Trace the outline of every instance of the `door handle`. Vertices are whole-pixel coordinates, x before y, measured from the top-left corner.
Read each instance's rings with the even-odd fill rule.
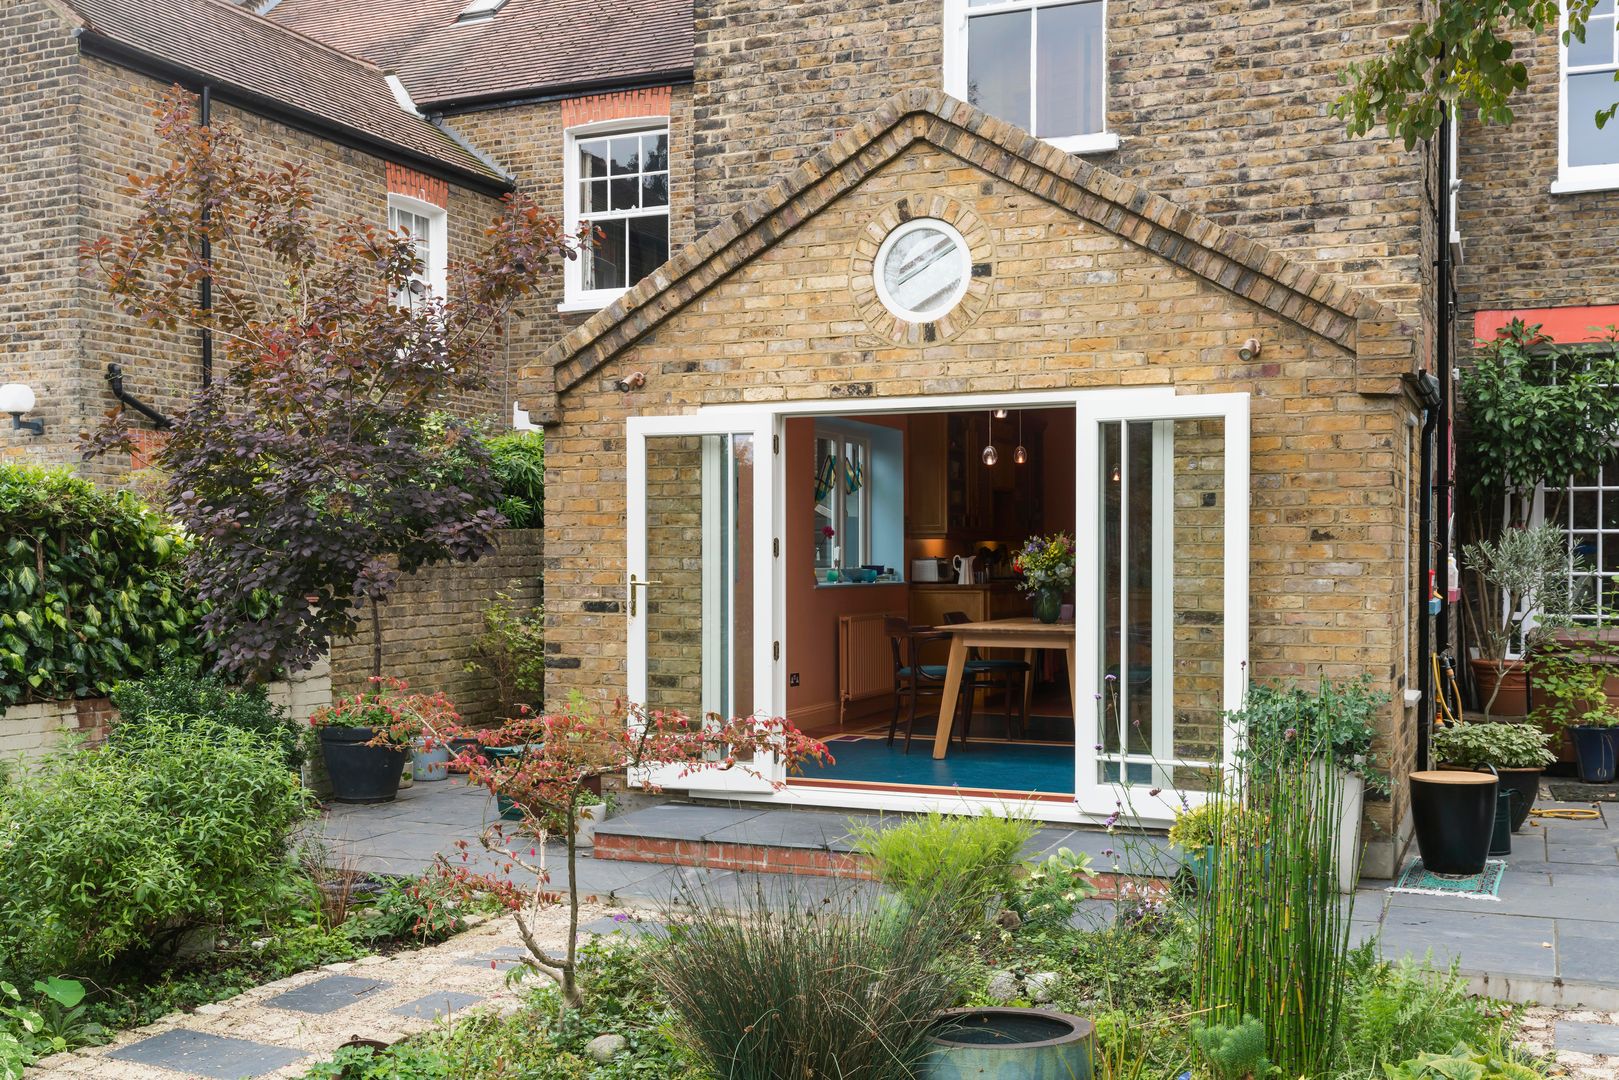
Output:
[[[631,573],[628,588],[628,598],[629,616],[633,618],[637,613],[637,589],[655,585],[662,585],[661,581],[649,579],[645,580],[639,580],[636,575]]]

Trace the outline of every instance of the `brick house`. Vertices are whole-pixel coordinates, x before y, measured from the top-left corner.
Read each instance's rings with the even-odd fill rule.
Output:
[[[433,128],[568,218],[600,228],[599,245],[511,327],[509,400],[549,430],[545,558],[550,690],[700,712],[770,710],[835,739],[845,769],[769,791],[739,772],[678,785],[730,798],[894,808],[1029,801],[1052,819],[1093,820],[1117,807],[1121,780],[1196,795],[1198,767],[1227,752],[1220,719],[1250,678],[1366,677],[1389,697],[1379,749],[1398,781],[1418,755],[1427,634],[1424,533],[1422,371],[1442,371],[1487,312],[1619,303],[1599,223],[1599,169],[1566,179],[1556,42],[1534,57],[1538,80],[1510,136],[1463,122],[1458,158],[1377,138],[1348,141],[1329,111],[1349,64],[1383,49],[1391,29],[1419,16],[1417,3],[1159,6],[1104,0],[895,0],[879,3],[648,0],[626,18],[580,0],[427,0],[405,12],[376,0],[265,0],[262,18],[392,75]],[[887,746],[894,677],[883,616],[936,625],[955,610],[979,620],[1029,612],[1006,582],[1007,554],[1028,534],[1073,531],[1080,554],[1072,640],[1032,654],[985,654],[1030,665],[1024,687],[973,691],[968,745],[908,753]],[[1401,784],[1367,809],[1368,872],[1391,873],[1410,833]],[[1441,234],[1460,223],[1459,320],[1450,321]],[[866,565],[895,571],[870,585],[846,580]],[[1169,803],[1160,796],[1130,809],[1160,822]],[[1460,173],[1457,211],[1438,194]],[[955,557],[975,560],[970,581],[948,568]]]

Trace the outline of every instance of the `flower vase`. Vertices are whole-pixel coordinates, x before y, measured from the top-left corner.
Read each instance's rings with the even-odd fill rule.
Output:
[[[1061,613],[1062,601],[1062,594],[1058,591],[1046,589],[1035,590],[1033,601],[1034,616],[1042,623],[1051,624],[1058,622]]]

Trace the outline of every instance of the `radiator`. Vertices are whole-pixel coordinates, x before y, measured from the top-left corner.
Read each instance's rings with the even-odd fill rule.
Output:
[[[839,724],[843,727],[851,704],[882,696],[892,696],[894,679],[891,645],[884,629],[885,619],[894,616],[884,613],[839,616],[838,628]]]

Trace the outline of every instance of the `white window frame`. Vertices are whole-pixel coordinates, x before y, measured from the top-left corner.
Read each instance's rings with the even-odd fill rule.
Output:
[[[832,520],[836,533],[833,544],[844,553],[839,561],[844,569],[854,569],[871,560],[873,504],[871,494],[873,471],[872,445],[869,438],[836,424],[818,423],[814,426],[815,443],[826,440],[836,443],[838,455],[836,475],[832,490],[829,494]],[[844,465],[850,445],[858,447],[863,462],[867,481],[853,497],[847,494]],[[859,546],[859,561],[850,559],[847,553],[848,501],[852,498],[858,500]],[[830,566],[817,563],[815,569],[817,580],[825,584]]]
[[[1564,40],[1567,29],[1566,4],[1559,22],[1558,52],[1559,56],[1558,111],[1558,177],[1549,190],[1555,194],[1586,192],[1619,188],[1619,162],[1581,166],[1568,165],[1569,111],[1568,79],[1570,74],[1567,45]],[[1609,71],[1619,68],[1619,64],[1603,65],[1583,65],[1575,70],[1574,74]],[[1619,102],[1619,82],[1614,82],[1615,100]],[[1616,20],[1616,34],[1619,34],[1619,20]],[[1610,123],[1619,123],[1617,115]]]
[[[428,222],[428,248],[425,277],[421,279],[434,297],[442,300],[447,294],[447,210],[430,202],[399,194],[389,193],[387,200],[389,228],[392,232],[392,210],[406,211],[426,218]]]
[[[873,273],[875,290],[880,301],[890,313],[907,322],[920,323],[936,321],[950,314],[966,294],[972,275],[972,259],[969,245],[959,231],[947,222],[936,218],[914,218],[899,225],[885,237],[874,260]],[[948,298],[931,311],[916,311],[905,306],[888,289],[885,268],[886,261],[897,241],[910,233],[926,229],[941,233],[953,244],[952,258],[957,265],[959,277]]]
[[[673,142],[669,115],[627,118],[570,127],[564,130],[564,214],[566,229],[570,234],[576,232],[583,220],[579,194],[579,142],[611,135],[662,131],[671,136],[670,147],[671,166],[673,162]],[[628,289],[607,289],[585,290],[583,286],[584,256],[564,261],[564,300],[557,306],[560,312],[583,312],[600,310],[621,296]],[[665,208],[669,214],[671,227],[670,254],[673,254],[673,168],[670,170],[670,205]]]
[[[969,11],[968,0],[944,0],[943,84],[945,92],[963,101],[968,101],[968,53],[967,38]],[[1119,135],[1108,130],[1108,80],[1107,76],[1108,18],[1107,0],[1088,0],[1102,5],[1103,49],[1102,107],[1103,131],[1044,139],[1059,150],[1077,154],[1110,152],[1119,148],[1121,141]],[[1001,0],[996,3],[970,8],[970,14],[974,17],[1035,8],[1067,6],[1077,0]],[[1030,77],[1036,96],[1038,72],[1036,57],[1031,56]],[[1035,50],[1035,35],[1031,34],[1031,53]]]

